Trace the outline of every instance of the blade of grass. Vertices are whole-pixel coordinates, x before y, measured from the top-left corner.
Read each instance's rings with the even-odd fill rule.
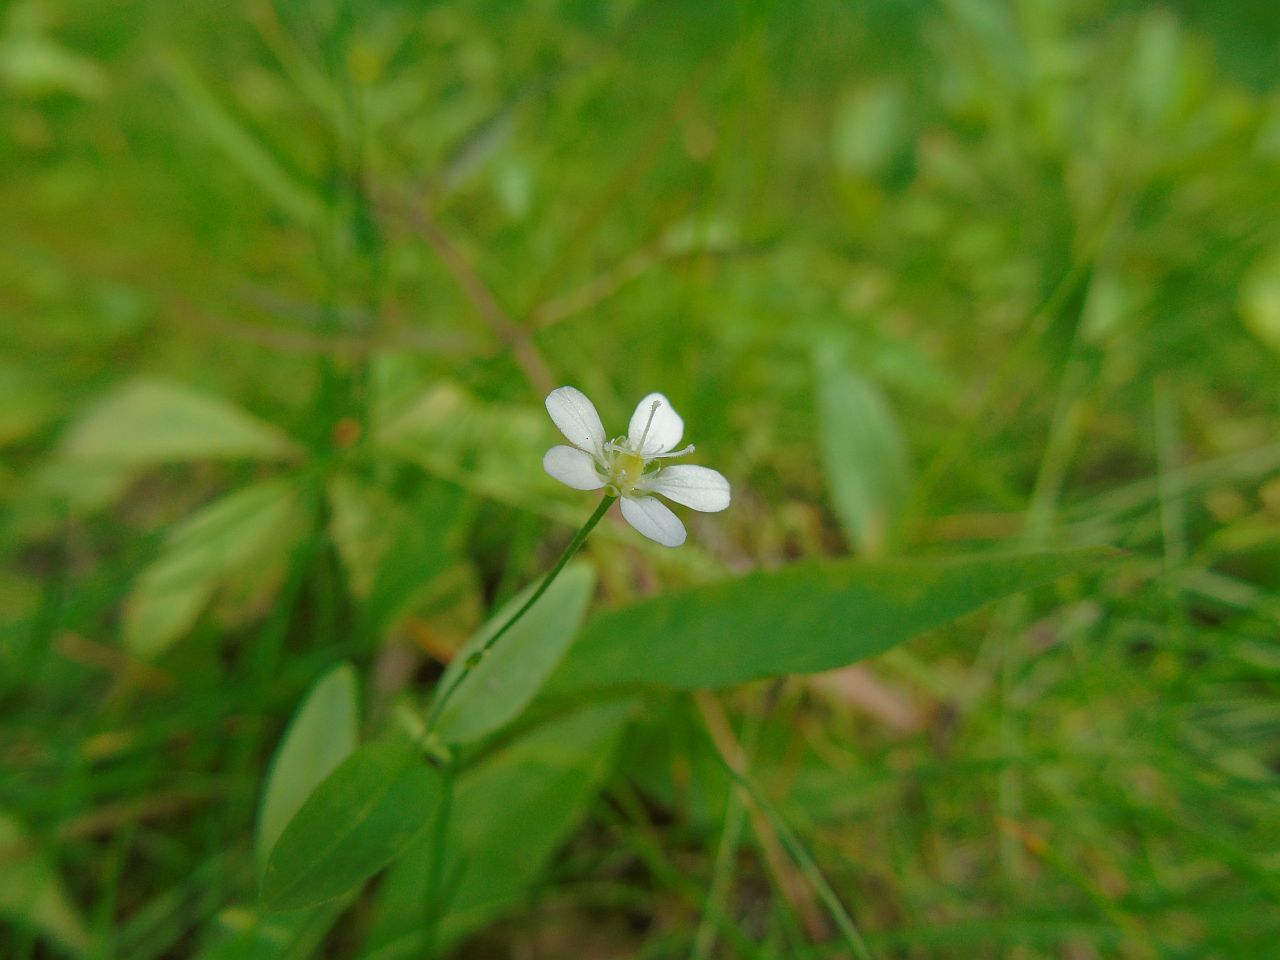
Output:
[[[730,776],[754,803],[813,890],[858,960],[872,960],[873,955],[845,907],[803,844],[743,768],[746,759],[735,739],[726,743],[726,733],[733,738],[719,704],[709,692],[699,692],[695,698],[704,720],[704,731],[713,745],[715,754]]]

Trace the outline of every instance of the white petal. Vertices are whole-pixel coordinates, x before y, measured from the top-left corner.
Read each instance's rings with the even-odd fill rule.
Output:
[[[633,447],[639,446],[640,440],[644,435],[644,444],[638,448],[642,454],[648,456],[669,451],[679,443],[683,434],[683,421],[662,393],[651,393],[641,400],[630,421],[628,432],[628,440]]]
[[[547,397],[545,403],[552,420],[568,440],[580,449],[596,454],[606,439],[604,428],[594,405],[582,392],[571,386],[563,386],[552,391]]]
[[[731,494],[729,483],[725,477],[715,470],[695,465],[680,464],[663,468],[644,488],[649,491],[661,494],[671,500],[702,512],[719,512],[729,507]]]
[[[544,469],[550,476],[575,489],[582,490],[594,490],[603,487],[605,482],[599,475],[592,455],[582,450],[563,445],[558,445],[548,450],[544,457],[543,463]]]
[[[681,545],[687,539],[684,526],[671,510],[653,497],[622,498],[621,507],[624,518],[641,534],[663,545],[672,547]]]

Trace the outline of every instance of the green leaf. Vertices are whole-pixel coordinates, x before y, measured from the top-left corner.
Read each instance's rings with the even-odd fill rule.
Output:
[[[433,482],[419,488],[410,510],[406,509],[397,529],[393,530],[391,542],[382,551],[370,583],[367,597],[361,608],[356,633],[362,642],[374,642],[406,615],[433,587],[433,581],[455,561],[459,536],[468,514],[464,494],[457,487]]]
[[[327,205],[314,190],[285,168],[244,122],[222,101],[186,59],[171,47],[164,58],[169,78],[186,111],[186,116],[208,136],[242,172],[280,209],[305,226],[321,226]]]
[[[525,708],[560,661],[580,627],[595,586],[595,574],[588,565],[578,563],[567,566],[528,613],[513,626],[457,688],[438,718],[435,731],[448,743],[470,742],[490,734],[516,717]],[[469,654],[478,650],[519,609],[539,585],[535,582],[507,603],[459,652],[440,681],[439,690],[447,690],[461,671]]]
[[[384,404],[376,414],[370,439],[385,451],[443,477],[457,476],[460,464],[466,463],[465,475],[476,483],[501,488],[528,484],[526,451],[530,459],[537,450],[540,457],[549,433],[546,418],[525,406],[486,403],[476,399],[453,382],[439,382],[408,404]]]
[[[818,419],[822,454],[827,480],[838,516],[851,542],[867,555],[877,556],[882,550],[906,498],[909,471],[905,444],[887,400],[873,382],[846,368],[828,352],[820,352],[816,361]]]
[[[518,902],[545,871],[546,865],[585,816],[600,784],[610,771],[615,748],[632,706],[631,702],[612,702],[581,710],[545,725],[461,775],[456,788],[442,874],[448,890],[440,938],[446,945],[470,933]],[[430,833],[390,871],[381,887],[377,913],[365,960],[411,960],[422,956],[422,919],[432,855]]]
[[[88,933],[51,860],[33,844],[19,823],[8,815],[0,813],[0,914],[16,919],[35,928],[64,951],[76,955],[84,954],[90,945]]]
[[[34,376],[30,369],[12,360],[0,357],[0,446],[27,439],[45,426],[58,413],[58,406],[54,392]]]
[[[366,484],[348,475],[341,474],[332,478],[327,486],[330,519],[329,533],[341,559],[353,593],[362,600],[369,596],[383,560],[398,534],[409,522],[405,510],[381,489]]]
[[[262,907],[272,911],[302,909],[336,898],[358,886],[403,852],[429,827],[440,795],[440,777],[411,744],[400,742],[366,743],[348,756],[314,791],[286,827],[269,856],[262,884]]]
[[[546,689],[558,695],[589,689],[634,684],[652,684],[685,689],[728,686],[759,678],[835,669],[880,653],[927,630],[940,626],[989,602],[1089,568],[1116,554],[1105,547],[1063,551],[878,562],[808,562],[657,597],[592,618]]]
[[[1250,266],[1241,284],[1239,295],[1239,310],[1246,326],[1258,340],[1274,351],[1280,352],[1280,245],[1268,250]]]
[[[211,459],[289,459],[300,455],[300,447],[283,432],[218,396],[209,395],[180,384],[149,378],[139,378],[121,385],[91,405],[88,411],[70,426],[62,441],[61,452],[64,458],[138,467],[188,460]]]
[[[290,724],[274,760],[264,793],[260,814],[256,846],[259,863],[264,867],[269,854],[286,826],[312,792],[356,747],[358,734],[358,712],[356,674],[350,664],[340,664],[315,684]]]
[[[228,907],[220,912],[218,919],[226,934],[210,944],[197,956],[197,960],[300,960],[315,954],[336,922],[349,906],[353,896],[329,901],[311,909],[286,913],[262,914],[244,907]]]
[[[286,480],[276,479],[254,484],[228,495],[201,509],[173,530],[158,558],[142,572],[124,606],[123,634],[126,647],[137,656],[156,657],[189,630],[222,582],[244,573],[246,568],[270,565],[291,547],[302,527],[303,513],[297,488]]]
[[[910,146],[911,136],[908,120],[909,98],[901,84],[893,81],[878,80],[863,85],[846,93],[835,105],[832,142],[835,165],[842,172],[872,177],[883,174],[898,154]]]

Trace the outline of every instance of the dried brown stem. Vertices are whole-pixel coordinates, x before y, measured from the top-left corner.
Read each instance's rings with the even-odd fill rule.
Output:
[[[825,916],[804,879],[791,862],[777,833],[765,815],[754,803],[749,803],[751,821],[767,865],[779,890],[799,917],[808,935],[816,942],[823,942],[829,937],[830,931]],[[712,693],[705,691],[696,691],[694,699],[712,740],[725,763],[742,777],[747,775],[748,758],[732,729],[722,706]]]
[[[483,321],[509,350],[531,386],[542,395],[549,393],[556,385],[551,369],[528,331],[514,320],[501,305],[492,291],[424,204],[410,201],[401,208],[403,215],[439,257]]]

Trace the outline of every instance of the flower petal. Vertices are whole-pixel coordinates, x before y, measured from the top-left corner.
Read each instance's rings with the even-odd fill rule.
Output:
[[[571,386],[563,386],[552,391],[547,397],[545,403],[552,420],[568,440],[580,449],[597,455],[606,439],[604,427],[594,405],[582,392]]]
[[[660,494],[675,502],[702,512],[719,512],[729,507],[731,496],[730,485],[725,477],[713,469],[695,465],[680,464],[662,468],[644,488],[648,491]]]
[[[651,393],[641,400],[631,418],[628,431],[628,440],[633,447],[637,447],[642,455],[649,456],[671,450],[680,442],[683,434],[683,420],[674,410],[667,398],[662,393]],[[641,447],[640,440],[643,435],[644,441]]]
[[[544,457],[543,463],[544,469],[550,476],[575,489],[582,490],[594,490],[605,486],[605,481],[599,476],[593,456],[582,450],[564,445],[557,445],[548,450]]]
[[[663,545],[672,547],[681,545],[686,540],[686,532],[684,526],[671,510],[653,497],[622,498],[621,509],[624,517],[639,533]]]

